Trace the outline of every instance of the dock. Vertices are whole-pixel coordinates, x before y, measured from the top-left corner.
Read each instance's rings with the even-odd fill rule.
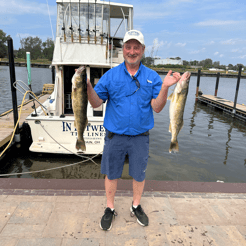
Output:
[[[14,120],[13,111],[12,109],[0,115],[0,149],[6,144],[9,142],[12,136],[14,128]],[[26,117],[34,111],[33,107],[32,109],[33,104],[33,100],[34,99],[30,100],[27,99],[23,106],[21,115],[19,123],[20,128],[25,121]],[[43,94],[38,97],[40,102],[43,103],[45,102],[50,95],[50,94]],[[19,117],[20,107],[20,106],[18,106],[18,115]],[[36,107],[39,107],[39,105],[36,101],[35,103]]]
[[[203,103],[211,107],[221,110],[226,113],[240,120],[246,121],[246,105],[238,104],[236,104],[236,107],[234,111],[234,104],[232,101],[224,99],[220,97],[211,95],[201,95],[197,97],[198,101],[199,102]]]
[[[132,203],[132,180],[119,180],[115,200],[115,209],[118,214],[113,221],[113,225],[111,231],[102,231],[98,225],[106,207],[106,197],[104,189],[104,180],[84,180],[30,179],[14,178],[8,179],[0,178],[0,204],[1,208],[0,239],[0,245],[19,246],[23,245],[58,246],[79,245],[88,246],[166,246],[171,245],[216,246],[246,246],[246,229],[245,225],[246,217],[246,203],[245,184],[190,182],[160,181],[146,180],[145,190],[141,200],[141,205],[149,218],[149,225],[145,227],[139,225],[135,217],[130,216],[130,207]]]
[[[51,64],[34,63],[33,63],[32,62],[31,67],[42,68],[50,68]],[[16,62],[14,63],[16,67],[27,67],[27,63],[25,62]],[[0,66],[9,66],[9,62],[7,61],[0,61]]]

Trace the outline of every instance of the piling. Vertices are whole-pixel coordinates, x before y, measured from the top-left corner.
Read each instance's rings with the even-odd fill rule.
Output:
[[[238,78],[237,81],[236,90],[235,94],[234,105],[233,109],[232,114],[235,114],[236,110],[236,108],[238,93],[240,84],[240,80],[241,76],[242,66],[239,66]]]
[[[13,112],[14,118],[14,126],[16,126],[18,119],[17,99],[16,88],[13,86],[16,80],[15,71],[14,59],[13,44],[13,40],[10,36],[7,40],[8,42],[8,46],[9,64],[10,78],[12,97]],[[15,133],[15,142],[19,143],[20,141],[20,136],[19,125],[18,123]]]
[[[218,89],[220,76],[220,74],[218,71],[217,76],[215,89],[215,93],[214,96],[217,96]]]
[[[201,69],[198,70],[197,78],[197,82],[196,95],[196,101],[198,101],[198,96],[200,83]]]
[[[52,71],[52,84],[55,84],[55,67],[53,66],[51,67]]]
[[[32,91],[31,82],[31,65],[30,52],[26,52],[27,67],[28,75],[28,85],[30,89],[30,91]],[[32,98],[30,94],[29,95],[29,100],[33,99]]]

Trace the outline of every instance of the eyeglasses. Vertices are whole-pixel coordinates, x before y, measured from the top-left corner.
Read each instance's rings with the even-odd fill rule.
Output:
[[[136,84],[138,88],[131,94],[126,96],[126,97],[131,96],[140,89],[140,84],[138,80],[135,76],[132,76],[132,77]]]

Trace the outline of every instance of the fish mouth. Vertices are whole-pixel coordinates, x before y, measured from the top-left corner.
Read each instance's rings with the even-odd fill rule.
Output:
[[[78,68],[76,72],[80,74],[85,70],[85,66],[82,66]]]

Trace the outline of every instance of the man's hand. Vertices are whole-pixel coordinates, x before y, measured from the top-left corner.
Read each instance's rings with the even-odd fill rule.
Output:
[[[167,87],[169,87],[177,83],[180,79],[181,78],[180,73],[177,72],[173,73],[173,76],[171,76],[172,72],[172,70],[169,70],[169,71],[165,77],[163,81],[163,82],[162,86]]]

